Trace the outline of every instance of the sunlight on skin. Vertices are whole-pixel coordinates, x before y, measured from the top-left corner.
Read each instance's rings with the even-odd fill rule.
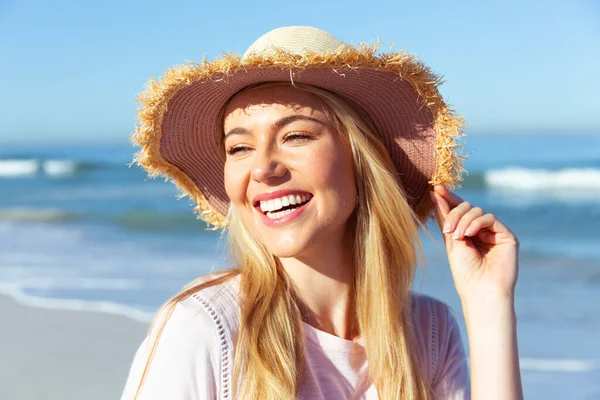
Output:
[[[227,107],[224,128],[225,133],[235,130],[242,133],[227,136],[225,142],[226,150],[239,149],[236,153],[227,155],[225,166],[225,186],[232,203],[251,232],[262,241],[273,254],[280,257],[299,257],[307,260],[331,251],[339,251],[348,245],[345,236],[347,222],[355,207],[356,190],[351,153],[343,144],[323,111],[325,105],[315,95],[290,87],[269,87],[235,96]],[[284,226],[274,227],[266,226],[252,202],[256,195],[282,189],[291,189],[311,193],[313,196],[302,215]],[[295,115],[311,118],[315,120],[299,119],[279,127],[277,122],[286,117]],[[291,134],[298,134],[302,136],[287,136]]]
[[[299,306],[311,324],[334,335],[351,339],[357,335],[351,299],[354,271],[352,247],[354,238],[348,223],[356,205],[357,192],[351,150],[345,146],[324,112],[324,103],[313,94],[291,87],[269,87],[241,94],[233,98],[226,110],[224,124],[225,144],[227,155],[225,166],[225,187],[232,204],[251,233],[262,242],[272,254],[278,257],[287,273],[294,282],[302,302]],[[274,227],[265,222],[266,216],[254,207],[253,200],[258,195],[284,189],[298,190],[313,195],[299,216],[281,226]],[[289,123],[280,123],[290,117],[297,118]],[[237,134],[226,135],[234,130]]]

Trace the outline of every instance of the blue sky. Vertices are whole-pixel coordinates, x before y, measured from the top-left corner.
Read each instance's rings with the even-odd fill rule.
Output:
[[[469,134],[501,132],[552,132],[579,131],[600,132],[600,3],[596,1],[506,1],[500,2],[464,1],[304,1],[300,2],[266,1],[117,1],[4,1],[0,1],[0,143],[47,142],[118,142],[127,140],[135,122],[135,98],[150,76],[158,77],[168,67],[188,61],[199,61],[203,55],[211,59],[228,50],[240,53],[255,39],[270,29],[285,25],[312,25],[328,31],[346,42],[357,43],[377,39],[416,54],[446,79],[441,93],[467,121]]]

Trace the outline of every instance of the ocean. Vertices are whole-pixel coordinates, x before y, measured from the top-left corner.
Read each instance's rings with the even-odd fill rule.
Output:
[[[118,144],[33,147],[0,145],[0,290],[23,303],[44,307],[98,310],[121,314],[147,321],[160,304],[195,277],[230,266],[226,239],[219,232],[207,231],[204,223],[193,216],[189,198],[178,200],[175,188],[162,180],[149,180],[139,167],[128,167],[134,149],[125,142]],[[516,296],[519,342],[525,399],[600,399],[600,204],[600,134],[574,134],[519,134],[469,135],[464,143],[470,154],[465,164],[468,173],[456,194],[496,216],[515,232],[521,243],[520,273]],[[436,225],[428,223],[431,236],[424,232],[421,236],[426,258],[415,284],[416,289],[439,298],[453,307],[462,326],[465,345],[466,337],[459,301],[453,285],[441,237]]]

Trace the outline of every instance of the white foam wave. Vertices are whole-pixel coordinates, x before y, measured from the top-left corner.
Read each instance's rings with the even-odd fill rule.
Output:
[[[592,371],[600,368],[600,360],[569,359],[549,359],[527,358],[520,358],[520,365],[522,370],[543,371],[568,372],[581,372]]]
[[[67,299],[58,299],[38,297],[25,294],[15,287],[11,285],[0,284],[0,293],[8,295],[20,304],[27,306],[39,308],[62,310],[99,312],[123,316],[141,322],[148,323],[152,321],[153,315],[149,313],[130,307],[111,302],[101,301],[87,301]]]
[[[592,168],[570,168],[558,170],[533,169],[519,168],[514,167],[497,170],[490,170],[485,172],[484,177],[485,181],[488,186],[521,191],[567,191],[590,192],[600,192],[600,170]]]
[[[61,278],[45,277],[27,277],[18,279],[18,286],[30,289],[45,289],[58,290],[62,289],[93,290],[102,290],[107,291],[112,290],[116,291],[131,290],[139,290],[143,288],[140,282],[130,279],[104,278],[59,277]]]
[[[39,173],[55,177],[59,176],[72,175],[77,171],[78,165],[76,162],[69,160],[48,160],[26,159],[4,159],[0,161],[0,177],[8,177],[12,178],[21,177],[29,177],[34,176]]]
[[[33,159],[27,159],[13,160],[7,159],[9,160],[0,160],[0,177],[19,177],[32,176],[36,174],[39,169],[39,165],[37,160]]]
[[[52,176],[56,176],[69,175],[75,173],[77,168],[77,164],[75,162],[66,160],[67,161],[59,160],[48,160],[43,162],[42,167],[43,171],[48,175]]]

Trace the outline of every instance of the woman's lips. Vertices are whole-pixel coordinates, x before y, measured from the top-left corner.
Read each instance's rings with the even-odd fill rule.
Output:
[[[302,196],[307,195],[312,197],[311,193],[300,190],[294,189],[281,189],[266,193],[262,193],[254,197],[252,201],[252,206],[259,206],[261,201],[269,200],[273,200],[279,198],[290,195],[300,195]]]
[[[258,213],[260,218],[265,225],[269,227],[279,227],[287,224],[291,222],[302,215],[306,209],[312,202],[313,196],[307,202],[297,207],[290,213],[280,218],[274,219],[269,218],[259,207],[254,207],[255,211]]]

